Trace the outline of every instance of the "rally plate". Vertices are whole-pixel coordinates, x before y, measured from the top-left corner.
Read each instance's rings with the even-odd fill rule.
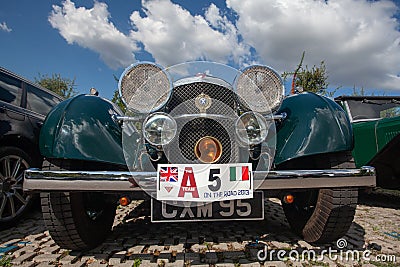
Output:
[[[168,203],[177,203],[172,201],[159,201],[155,199],[151,199],[151,222],[185,222],[202,221],[253,220],[264,220],[264,196],[262,191],[255,191],[253,195],[254,197],[250,199],[227,200],[223,201],[218,201],[206,203],[192,202],[184,202],[185,204],[181,201],[180,205],[172,205]]]
[[[157,176],[157,192],[156,196],[157,200],[170,201],[180,201],[207,202],[253,198],[253,182],[252,167],[251,163],[230,163],[228,164],[158,164]]]

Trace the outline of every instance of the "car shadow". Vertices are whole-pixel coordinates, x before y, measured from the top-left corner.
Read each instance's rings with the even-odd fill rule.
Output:
[[[150,216],[150,201],[145,201],[131,211],[125,214],[124,218],[119,218],[120,223],[115,226],[111,235],[102,245],[89,252],[96,254],[112,249],[119,250],[132,251],[136,252],[130,255],[131,259],[140,258],[145,254],[150,258],[154,250],[165,250],[169,251],[177,249],[179,254],[196,253],[201,257],[207,250],[216,252],[223,251],[238,252],[242,251],[248,258],[253,247],[258,249],[267,243],[269,249],[297,250],[302,251],[310,248],[317,253],[323,250],[337,248],[336,242],[321,244],[310,244],[306,242],[299,236],[293,233],[289,226],[280,203],[278,199],[266,199],[265,204],[265,220],[249,221],[190,222],[180,223],[175,222],[161,223],[151,223]],[[358,224],[353,222],[348,233],[343,238],[347,241],[345,249],[363,250],[365,240],[365,230]]]
[[[396,209],[400,209],[400,190],[388,190],[377,188],[370,192],[360,192],[359,195],[359,199],[358,203],[363,205],[375,207],[390,208]]]

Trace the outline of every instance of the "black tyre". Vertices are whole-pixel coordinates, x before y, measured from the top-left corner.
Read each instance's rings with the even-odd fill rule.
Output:
[[[309,192],[299,192],[294,195],[295,199],[294,203],[290,204],[282,203],[283,209],[290,226],[297,233],[303,237],[305,241],[313,243],[326,243],[335,241],[346,234],[352,223],[354,216],[358,198],[358,190],[355,188],[338,188],[336,189],[322,189]]]
[[[88,250],[95,247],[103,242],[106,237],[111,231],[116,211],[116,202],[113,201],[113,198],[102,193],[61,192],[41,193],[41,203],[44,221],[54,241],[62,248],[73,250]]]
[[[21,149],[13,147],[2,147],[0,150],[0,226],[8,226],[20,219],[29,209],[33,201],[32,195],[23,192],[23,186],[24,171],[34,165],[32,159]]]

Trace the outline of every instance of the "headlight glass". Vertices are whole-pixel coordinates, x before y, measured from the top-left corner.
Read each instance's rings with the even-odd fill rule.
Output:
[[[246,112],[239,117],[236,122],[236,134],[239,140],[242,144],[255,145],[262,143],[268,135],[268,124],[266,119],[260,114],[256,112]]]
[[[165,71],[159,66],[153,63],[147,62],[140,62],[142,63],[135,64],[127,68],[123,73],[119,81],[119,86],[120,94],[128,109],[132,110],[139,113],[149,113],[157,110],[164,106],[170,97],[172,85],[171,80],[167,72]]]
[[[154,113],[146,118],[143,129],[143,134],[146,140],[151,144],[159,146],[165,145],[171,142],[174,138],[176,134],[177,130],[177,126],[176,122],[172,117],[165,113]]]
[[[236,83],[236,89],[240,99],[241,105],[250,110],[264,114],[268,114],[272,111],[276,111],[280,106],[284,96],[284,89],[283,80],[277,72],[271,68],[266,66],[255,65],[246,68],[237,78]]]

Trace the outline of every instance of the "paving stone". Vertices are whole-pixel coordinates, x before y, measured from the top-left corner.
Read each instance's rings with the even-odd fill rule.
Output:
[[[29,261],[34,258],[37,254],[36,252],[30,252],[26,253],[17,258],[14,259],[10,262],[13,264],[18,265],[26,261]]]
[[[307,249],[310,250],[314,248],[314,246],[313,246],[307,242],[302,240],[298,241],[299,246]]]
[[[211,247],[213,247],[213,249],[221,251],[226,251],[230,248],[228,248],[228,244],[224,243],[219,243],[221,244],[215,244]]]
[[[105,262],[101,262],[95,261],[94,262],[90,262],[88,265],[88,266],[93,267],[104,267],[109,265]]]
[[[174,262],[170,262],[166,265],[169,267],[184,267],[184,260],[178,260]]]
[[[233,250],[243,250],[245,249],[245,245],[246,244],[237,242],[233,242],[231,243]]]
[[[219,267],[236,267],[236,264],[234,263],[229,263],[226,262],[222,263],[217,263],[216,266]]]
[[[66,263],[62,264],[62,267],[80,267],[85,266],[85,264],[81,262],[78,262],[74,263]]]
[[[216,252],[214,251],[209,251],[211,252],[206,252],[205,255],[205,259],[204,259],[206,263],[211,264],[216,264],[218,261],[218,256]]]
[[[200,261],[200,254],[198,253],[194,253],[188,252],[190,253],[185,253],[185,260],[194,261]]]
[[[109,261],[109,265],[114,265],[112,266],[120,264],[122,260],[126,257],[126,251],[121,251],[117,253],[116,253],[109,258],[108,263]]]
[[[143,250],[146,247],[142,245],[138,245],[140,246],[135,246],[128,249],[127,252],[127,253],[134,254],[140,254]]]
[[[52,262],[57,261],[57,259],[62,255],[56,254],[39,254],[33,258],[34,263],[35,262],[40,262],[38,263],[45,262]]]
[[[152,262],[149,260],[142,260],[141,265],[140,263],[140,267],[158,267],[158,264],[154,262]]]
[[[242,266],[245,267],[260,267],[261,265],[260,263],[256,262],[253,262],[249,263],[243,263],[239,265],[242,267]],[[285,264],[284,266],[286,266]]]
[[[245,258],[246,256],[244,252],[242,251],[224,251],[223,253],[223,257],[226,259],[231,259],[235,260],[236,259]]]
[[[180,252],[184,250],[184,244],[177,244],[179,245],[170,246],[170,250],[173,251],[175,251]]]
[[[42,262],[37,265],[35,266],[38,267],[53,267],[56,265],[52,264],[46,262]]]
[[[56,246],[52,246],[48,247],[42,248],[41,247],[40,252],[47,254],[52,254],[57,253],[60,249],[60,247]]]
[[[34,262],[26,262],[20,265],[17,266],[19,267],[33,267],[37,264]]]
[[[19,242],[22,240],[19,238],[13,238],[15,239],[11,239],[6,241],[1,244],[0,243],[0,247],[4,248]]]
[[[293,261],[295,262],[291,262],[291,266],[294,267],[303,267],[303,264],[297,261]],[[330,264],[329,267],[331,267]],[[336,266],[335,264],[334,266]]]
[[[207,246],[204,244],[195,244],[191,246],[191,250],[194,252],[204,252],[208,250]]]
[[[142,260],[149,260],[149,261],[154,259],[154,256],[151,254],[139,253],[141,254],[133,254],[129,256],[129,260],[141,259]]]
[[[74,256],[72,255],[65,255],[65,256],[60,259],[59,258],[59,263],[64,264],[62,265],[66,264],[69,264],[74,262],[78,260],[79,256],[79,255]]]
[[[153,254],[159,254],[161,250],[162,252],[164,249],[164,247],[163,246],[153,245],[149,247],[148,246],[147,252]]]

